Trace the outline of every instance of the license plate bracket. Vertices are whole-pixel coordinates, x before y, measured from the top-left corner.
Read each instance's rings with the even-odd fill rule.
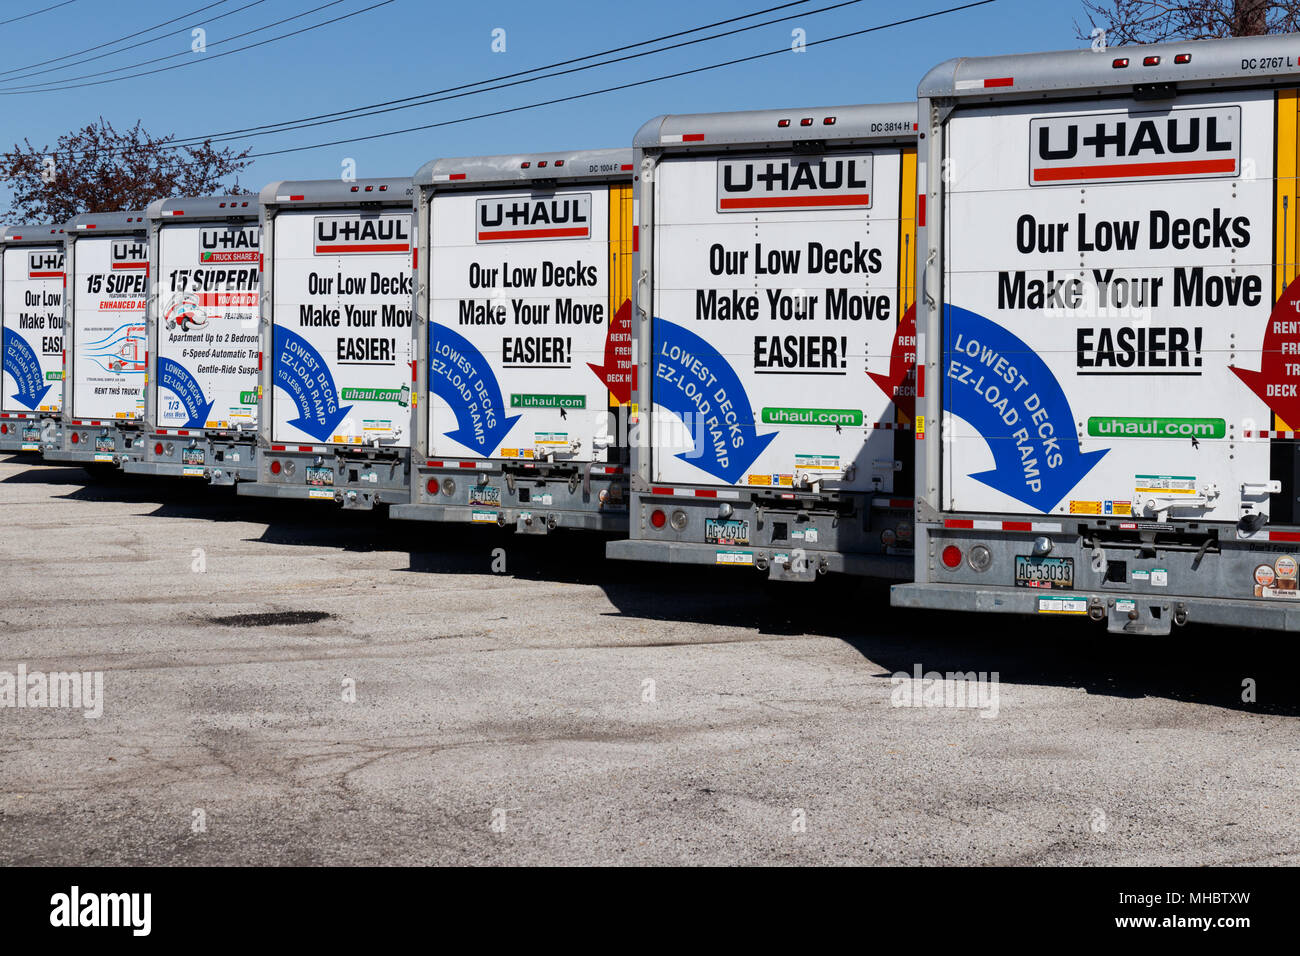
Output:
[[[332,467],[326,466],[308,465],[305,469],[305,480],[308,485],[317,486],[334,486],[334,472]]]

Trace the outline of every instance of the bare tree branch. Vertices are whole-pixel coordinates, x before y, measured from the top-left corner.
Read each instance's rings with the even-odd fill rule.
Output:
[[[176,137],[153,138],[138,121],[131,129],[120,132],[101,116],[97,122],[60,136],[56,147],[35,148],[27,138],[0,156],[0,175],[9,180],[13,195],[8,213],[9,221],[64,223],[79,213],[141,209],[155,199],[177,196],[199,196],[239,191],[238,180],[228,184],[225,180],[253,164],[246,158],[250,150],[217,149],[209,142],[177,150],[161,148]]]
[[[1086,28],[1075,21],[1076,35],[1081,39],[1091,39],[1096,28],[1105,30],[1107,45],[1141,44],[1177,40],[1188,40],[1300,32],[1300,0],[1140,0],[1082,0],[1088,23]]]

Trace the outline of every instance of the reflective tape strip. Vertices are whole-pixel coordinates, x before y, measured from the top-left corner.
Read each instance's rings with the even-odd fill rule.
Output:
[[[655,496],[692,497],[737,500],[741,497],[739,491],[722,489],[675,488],[659,486],[651,488],[650,495]]]
[[[998,78],[987,78],[972,80],[959,80],[954,83],[955,89],[960,90],[998,88],[1014,86],[1013,77],[1000,77]]]
[[[944,519],[944,529],[965,530],[980,530],[1060,533],[1062,529],[1062,524],[1054,522],[1015,521],[1005,521],[981,519]]]

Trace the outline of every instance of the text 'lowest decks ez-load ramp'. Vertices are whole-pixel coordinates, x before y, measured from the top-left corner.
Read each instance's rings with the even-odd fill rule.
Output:
[[[912,503],[910,499],[912,325],[916,112],[911,103],[667,116],[648,121],[635,137],[637,238],[633,332],[637,377],[633,401],[630,538],[609,544],[608,555],[626,559],[753,567],[777,579],[810,580],[827,571],[902,577],[910,573]]]
[[[3,316],[3,381],[0,393],[0,452],[40,452],[43,434],[51,445],[58,442],[62,386],[64,268],[63,227],[48,224],[0,228],[0,310]]]
[[[392,509],[392,517],[508,526],[525,533],[545,533],[560,527],[623,532],[627,526],[627,415],[631,392],[632,156],[630,148],[438,160],[416,173],[419,202],[416,323],[420,401],[412,420],[416,436],[410,504]]]
[[[237,485],[241,494],[335,501],[350,509],[408,501],[413,361],[412,314],[413,189],[411,178],[273,182],[261,191],[263,263],[260,336],[261,360],[257,480]]]
[[[46,460],[77,463],[110,470],[139,453],[148,350],[145,316],[149,274],[149,260],[144,211],[82,214],[65,226],[64,367],[60,433],[41,443]]]
[[[160,199],[147,207],[151,275],[146,317],[149,357],[145,399],[143,448],[122,466],[127,473],[204,478],[215,485],[256,478],[256,430],[258,403],[260,233],[258,197],[245,195]]]
[[[932,70],[920,85],[923,183],[929,214],[920,231],[924,263],[918,324],[924,373],[919,380],[917,467],[918,523],[915,582],[894,588],[896,605],[1091,617],[1115,632],[1164,633],[1187,620],[1283,629],[1300,627],[1297,428],[1300,424],[1300,286],[1296,280],[1298,128],[1300,124],[1300,44],[1295,37],[1261,37],[950,61]]]

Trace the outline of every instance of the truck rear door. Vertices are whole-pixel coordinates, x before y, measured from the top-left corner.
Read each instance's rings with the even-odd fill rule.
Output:
[[[62,390],[59,384],[62,377],[64,258],[61,244],[5,248],[0,273],[3,277],[3,316],[4,380],[0,398],[0,412],[56,412],[61,408]]]
[[[411,268],[412,226],[410,213],[390,211],[363,214],[343,209],[283,211],[274,220],[274,392],[271,412],[273,441],[330,443],[349,447],[378,442],[385,447],[408,448],[412,367],[411,310],[412,299]]]
[[[148,291],[148,243],[142,239],[118,236],[83,236],[76,239],[74,261],[75,275],[68,280],[76,283],[72,320],[75,324],[71,385],[70,415],[76,419],[137,420],[143,416],[143,389],[147,365],[147,338],[145,322],[145,308]]]
[[[896,411],[889,392],[868,375],[887,379],[899,325],[900,287],[910,282],[910,262],[901,258],[900,184],[904,158],[899,148],[833,150],[816,155],[787,151],[739,155],[666,157],[657,168],[655,193],[652,478],[653,482],[788,488],[823,481],[842,491],[894,491]]]
[[[497,190],[434,193],[431,212],[429,387],[429,455],[438,458],[476,457],[511,460],[606,461],[606,451],[617,436],[609,434],[609,394],[616,388],[626,402],[630,388],[630,303],[612,301],[610,232],[630,214],[630,188],[590,184],[542,191]],[[622,349],[607,365],[607,351]]]
[[[257,403],[258,343],[257,326],[260,264],[260,226],[212,223],[167,223],[159,230],[158,291],[158,364],[159,385],[154,420],[159,427],[227,429],[256,423]]]
[[[1113,99],[961,109],[946,124],[942,505],[950,511],[1131,516],[1235,521],[1246,511],[1268,511],[1269,446],[1251,437],[1269,426],[1270,410],[1260,396],[1277,383],[1258,381],[1259,348],[1274,300],[1274,95],[1265,91],[1186,95],[1171,103]]]

